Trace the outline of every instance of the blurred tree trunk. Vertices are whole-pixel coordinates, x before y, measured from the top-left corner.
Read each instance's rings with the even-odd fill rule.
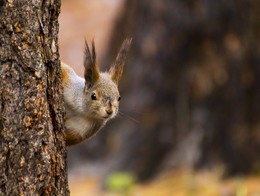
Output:
[[[259,1],[218,1],[144,0],[126,0],[122,17],[118,21],[112,34],[109,50],[108,63],[115,56],[115,52],[125,37],[129,36],[133,37],[132,55],[125,69],[121,87],[123,96],[120,109],[130,111],[140,123],[125,126],[116,124],[122,130],[115,131],[111,130],[106,132],[112,138],[119,138],[123,140],[115,151],[120,158],[117,167],[135,171],[141,180],[149,179],[162,165],[193,167],[211,166],[219,163],[224,164],[228,173],[248,172],[260,168],[259,150],[260,146],[260,122],[259,118],[260,112],[260,44],[260,22],[259,18],[260,6]]]
[[[0,0],[0,101],[0,146],[1,150],[0,159],[0,195],[69,195],[66,167],[66,149],[63,137],[63,106],[61,80],[61,72],[59,64],[59,57],[57,41],[58,31],[58,17],[60,9],[60,0],[31,1],[19,0],[12,1]]]

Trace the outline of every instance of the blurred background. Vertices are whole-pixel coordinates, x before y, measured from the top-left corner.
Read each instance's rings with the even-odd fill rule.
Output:
[[[194,1],[184,0],[62,0],[60,23],[59,43],[61,60],[72,66],[79,75],[83,75],[83,60],[84,38],[89,41],[95,39],[98,62],[102,70],[107,70],[113,61],[121,44],[126,37],[133,37],[133,42],[120,86],[121,97],[120,114],[94,137],[84,143],[68,148],[68,167],[71,196],[96,195],[236,195],[260,195],[260,26],[260,1],[254,0],[225,1],[201,0]]]

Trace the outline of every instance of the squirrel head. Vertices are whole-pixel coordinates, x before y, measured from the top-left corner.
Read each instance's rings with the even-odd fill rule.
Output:
[[[119,106],[120,96],[118,89],[118,84],[120,80],[122,75],[127,53],[130,47],[131,43],[131,39],[126,39],[123,43],[118,53],[115,61],[110,68],[108,72],[100,72],[98,66],[96,62],[96,54],[94,42],[92,40],[91,51],[86,41],[84,62],[85,72],[84,71],[85,82],[84,93],[86,101],[86,104],[88,108],[88,116],[92,118],[103,120],[107,120],[112,118],[117,115]]]

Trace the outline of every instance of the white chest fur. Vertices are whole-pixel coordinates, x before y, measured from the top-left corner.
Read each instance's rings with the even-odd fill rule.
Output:
[[[81,116],[72,116],[68,118],[67,118],[65,122],[65,125],[67,129],[76,131],[77,133],[83,137],[87,134],[88,136],[88,133],[87,132],[91,130],[94,126],[94,122],[91,120],[85,118]]]

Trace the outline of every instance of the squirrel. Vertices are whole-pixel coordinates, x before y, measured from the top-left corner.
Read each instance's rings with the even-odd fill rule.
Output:
[[[89,138],[98,132],[108,121],[116,116],[118,112],[120,99],[121,99],[118,88],[118,84],[122,75],[127,53],[130,47],[132,39],[125,39],[118,53],[115,61],[112,65],[108,72],[100,72],[96,60],[96,54],[94,41],[92,39],[91,50],[86,41],[85,40],[84,63],[84,78],[78,76],[70,66],[62,62],[61,63],[62,79],[63,93],[65,108],[65,140],[67,146],[77,144]]]

